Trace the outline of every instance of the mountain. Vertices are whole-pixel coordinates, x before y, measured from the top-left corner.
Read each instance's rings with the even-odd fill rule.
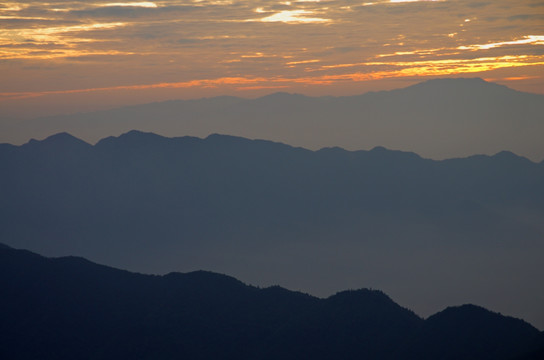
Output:
[[[344,291],[324,299],[286,290],[277,286],[262,289],[247,285],[229,276],[201,271],[184,274],[176,273],[160,276],[138,274],[99,265],[77,257],[46,258],[27,251],[0,246],[0,285],[3,291],[0,303],[2,318],[0,325],[0,355],[4,358],[31,359],[74,359],[111,358],[168,359],[179,358],[202,359],[298,359],[302,358],[383,359],[508,359],[538,351],[542,334],[528,323],[471,305],[447,309],[425,320],[398,305],[382,292],[368,289]]]
[[[377,147],[369,151],[347,151],[337,147],[312,151],[273,142],[213,134],[205,139],[192,137],[166,138],[155,134],[132,131],[117,137],[105,138],[93,146],[64,133],[18,146],[0,145],[0,237],[6,244],[51,256],[78,255],[105,264],[134,271],[159,274],[174,270],[186,272],[203,268],[231,275],[262,286],[278,283],[323,297],[346,288],[374,287],[382,289],[426,317],[452,303],[475,303],[531,321],[535,326],[544,327],[544,314],[542,306],[544,273],[540,264],[544,246],[544,166],[509,152],[437,161],[422,158],[416,154]]]
[[[62,131],[67,132],[93,143],[109,135],[119,135],[133,129],[171,136],[190,135],[202,137],[218,133],[278,141],[315,150],[325,147],[338,146],[351,150],[368,149],[378,146],[413,151],[423,156],[436,159],[468,156],[474,154],[494,154],[502,150],[509,150],[538,162],[543,160],[544,148],[540,135],[544,133],[544,122],[541,115],[544,111],[544,95],[523,93],[478,78],[432,79],[431,80],[401,89],[341,97],[309,97],[297,94],[278,93],[255,99],[245,99],[233,97],[221,97],[192,100],[177,100],[132,106],[97,112],[48,117],[24,121],[0,119],[0,141],[21,144],[32,138],[43,138]]]

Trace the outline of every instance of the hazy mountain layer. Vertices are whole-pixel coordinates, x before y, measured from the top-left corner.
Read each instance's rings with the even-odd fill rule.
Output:
[[[402,89],[345,97],[308,97],[294,94],[278,93],[256,99],[225,97],[183,101],[177,100],[120,108],[107,111],[41,118],[27,121],[0,119],[0,142],[23,143],[32,138],[41,138],[60,132],[65,131],[93,143],[106,136],[117,135],[135,129],[171,136],[190,135],[204,137],[213,133],[229,134],[251,138],[269,139],[316,150],[328,146],[340,146],[350,150],[368,149],[378,146],[413,151],[425,157],[437,159],[483,154],[493,154],[503,150],[509,150],[537,161],[544,160],[544,143],[541,138],[544,133],[544,95],[524,93],[478,79],[441,79],[432,80]]]
[[[94,264],[82,258],[71,257],[52,259],[0,245],[0,286],[4,294],[0,297],[1,318],[0,325],[0,357],[5,358],[30,359],[94,359],[98,358],[179,359],[332,359],[472,359],[485,360],[530,359],[529,354],[536,354],[544,348],[544,334],[524,321],[501,315],[473,305],[451,307],[424,320],[394,302],[382,292],[374,290],[350,290],[322,299],[276,287],[261,289],[246,285],[231,277],[202,271],[185,274],[173,273],[163,276],[141,275]]]
[[[544,328],[544,273],[541,262],[544,251],[544,166],[509,153],[438,161],[423,159],[416,154],[379,149],[351,152],[336,148],[311,151],[276,143],[217,135],[206,138],[169,138],[133,131],[117,138],[107,138],[92,146],[67,134],[59,134],[42,141],[32,141],[22,146],[0,145],[0,237],[5,243],[53,256],[74,254],[117,267],[151,273],[204,269],[231,274],[255,285],[278,284],[323,296],[348,288],[372,287],[382,289],[423,315],[428,315],[450,304],[471,302],[523,318]]]

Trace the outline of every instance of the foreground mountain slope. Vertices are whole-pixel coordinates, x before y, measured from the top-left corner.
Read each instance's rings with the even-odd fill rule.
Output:
[[[475,302],[544,325],[541,301],[544,291],[540,254],[544,251],[544,166],[510,153],[437,161],[424,159],[415,154],[378,148],[372,150],[351,152],[336,148],[311,151],[271,142],[217,135],[202,139],[190,137],[170,138],[133,131],[118,137],[106,138],[92,146],[64,133],[20,146],[0,146],[0,236],[7,244],[54,256],[73,254],[114,266],[150,273],[163,273],[171,270],[188,271],[203,268],[233,275],[259,285],[278,283],[320,295],[363,285],[384,289],[426,316],[453,302]]]
[[[338,357],[345,359],[395,359],[401,357],[407,359],[506,359],[535,350],[540,333],[529,324],[472,306],[448,309],[424,321],[411,312],[399,306],[383,293],[373,290],[344,291],[324,300],[277,287],[261,289],[246,285],[228,276],[200,271],[186,274],[174,273],[163,276],[154,276],[131,273],[95,264],[81,258],[45,258],[30,252],[0,246],[0,282],[3,292],[0,302],[2,320],[0,324],[0,355],[4,358],[33,359],[87,359],[103,357],[153,359],[189,358],[194,359],[298,359],[302,358],[323,359]]]
[[[205,137],[212,133],[231,134],[251,138],[262,138],[314,149],[330,146],[340,146],[351,150],[366,149],[378,146],[414,151],[423,156],[437,159],[465,156],[480,153],[493,154],[503,150],[509,150],[537,161],[543,160],[544,148],[540,136],[544,131],[544,123],[541,115],[544,111],[544,95],[524,93],[476,78],[432,79],[403,89],[343,97],[311,97],[295,94],[278,93],[255,99],[226,97],[192,100],[177,100],[133,106],[98,112],[49,117],[11,123],[7,120],[0,121],[0,141],[22,143],[33,137],[43,138],[64,130],[93,143],[112,134],[118,135],[133,129],[158,133],[169,136],[190,135]]]

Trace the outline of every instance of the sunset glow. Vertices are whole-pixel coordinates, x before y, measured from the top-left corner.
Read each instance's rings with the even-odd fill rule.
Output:
[[[352,94],[395,87],[393,81],[417,82],[425,78],[471,75],[491,79],[526,91],[544,93],[544,34],[542,26],[544,6],[536,0],[486,2],[438,0],[383,0],[355,3],[348,1],[261,1],[257,3],[246,0],[163,0],[159,1],[134,1],[8,2],[0,5],[0,69],[2,76],[0,101],[5,113],[17,117],[21,103],[15,99],[34,99],[37,110],[43,95],[60,106],[58,111],[62,112],[63,94],[79,94],[115,91],[120,95],[127,91],[141,91],[155,99],[196,97],[225,94],[256,96],[279,88],[292,92],[329,95]],[[142,101],[124,95],[121,104]],[[194,89],[189,93],[181,90],[186,88]]]
[[[139,7],[156,8],[157,6],[155,3],[151,2],[129,2],[127,3],[108,3],[98,6],[110,7],[121,6],[121,7],[125,6],[130,7]]]
[[[544,45],[544,36],[528,35],[530,36],[525,36],[521,39],[517,40],[500,42],[486,44],[482,44],[463,46],[459,46],[458,49],[463,50],[483,50],[492,49],[498,47],[510,45],[520,45],[527,44],[540,45]]]
[[[314,13],[306,10],[286,10],[266,17],[259,20],[265,22],[273,22],[296,23],[319,23],[328,22],[331,20],[320,18],[316,18],[310,17]]]
[[[442,0],[391,0],[388,2],[395,3],[403,3],[412,2],[416,2],[431,1],[429,2],[436,1],[444,1]]]
[[[544,108],[544,0],[10,0],[0,3],[0,287],[8,295],[0,298],[7,320],[1,322],[4,359],[95,359],[112,352],[118,358],[243,359],[461,359],[526,360],[544,352]]]

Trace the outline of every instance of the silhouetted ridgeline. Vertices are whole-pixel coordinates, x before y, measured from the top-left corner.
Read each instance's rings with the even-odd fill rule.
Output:
[[[103,139],[93,146],[64,133],[20,146],[0,145],[0,238],[7,244],[51,256],[78,255],[116,267],[150,273],[204,269],[230,274],[258,285],[277,283],[323,296],[342,289],[368,286],[383,289],[422,314],[429,315],[451,303],[473,302],[529,320],[539,327],[544,326],[544,315],[540,300],[544,295],[541,256],[544,251],[544,163],[535,163],[509,152],[440,161],[424,159],[415,154],[380,148],[352,152],[334,148],[311,151],[278,143],[227,136],[167,138],[148,133],[133,131],[121,136]]]
[[[491,156],[478,156],[440,161],[422,159],[416,154],[389,150],[379,147],[369,151],[348,152],[339,148],[327,148],[316,152],[271,142],[217,135],[202,139],[188,137],[166,138],[153,134],[133,131],[116,138],[107,138],[92,146],[63,132],[41,141],[32,140],[23,146],[1,145],[0,152],[2,211],[1,236],[17,244],[21,241],[56,242],[83,236],[95,240],[129,235],[142,238],[141,231],[155,235],[160,228],[167,235],[185,236],[206,230],[208,236],[229,236],[231,223],[243,221],[244,226],[263,228],[271,232],[303,224],[328,226],[348,218],[383,215],[393,217],[415,213],[460,231],[497,226],[493,231],[498,236],[512,231],[530,238],[532,229],[510,215],[509,209],[522,208],[526,211],[541,213],[544,209],[544,163],[536,164],[507,151]]]
[[[471,155],[476,153],[491,154],[507,149],[541,162],[544,157],[544,144],[541,140],[544,129],[544,95],[524,93],[477,78],[457,78],[453,79],[434,79],[401,89],[368,93],[355,96],[325,97],[310,97],[297,94],[277,93],[254,99],[247,99],[225,96],[192,100],[175,100],[131,106],[96,112],[54,116],[23,121],[16,121],[0,118],[0,142],[22,143],[31,138],[43,138],[62,131],[68,132],[93,143],[109,135],[118,135],[134,129],[171,136],[187,135],[206,136],[211,133],[234,134],[244,137],[266,139],[313,149],[336,145],[353,150],[378,146],[410,150],[424,156],[439,159]]]
[[[184,274],[174,272],[164,276],[143,275],[94,264],[82,258],[68,257],[51,259],[23,250],[15,250],[2,245],[0,249],[0,309],[0,357],[7,359],[91,359],[99,358],[138,359],[370,359],[530,359],[527,354],[536,354],[544,347],[543,334],[524,321],[508,317],[471,305],[449,308],[424,320],[394,302],[382,292],[374,290],[355,290],[341,292],[325,300],[275,287],[261,289],[246,285],[228,276],[201,271]]]

